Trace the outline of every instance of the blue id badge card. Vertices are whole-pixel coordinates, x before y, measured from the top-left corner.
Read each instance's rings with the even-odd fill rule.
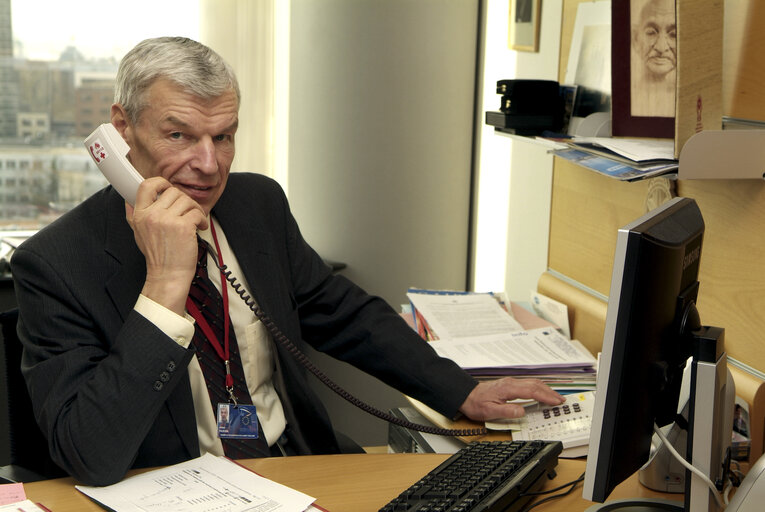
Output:
[[[219,438],[257,439],[259,435],[258,423],[256,413],[256,409],[255,405],[241,404],[218,403],[217,419],[218,433]]]

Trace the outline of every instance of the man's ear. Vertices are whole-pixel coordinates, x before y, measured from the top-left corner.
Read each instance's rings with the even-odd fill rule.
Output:
[[[123,139],[127,140],[128,138],[126,131],[129,125],[128,120],[127,114],[121,104],[116,103],[111,106],[111,116],[110,120],[112,124],[117,130],[123,138]]]

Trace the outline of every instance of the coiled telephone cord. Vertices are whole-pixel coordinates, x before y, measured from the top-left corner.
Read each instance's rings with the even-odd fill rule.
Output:
[[[226,265],[220,265],[215,252],[207,242],[203,240],[208,253],[212,255],[214,263],[238,296],[263,324],[271,334],[274,340],[286,348],[297,361],[330,389],[347,401],[364,411],[387,422],[409,429],[431,434],[445,436],[479,436],[488,434],[487,428],[461,429],[449,429],[415,423],[394,416],[362,401],[341,387],[315,366],[305,354],[288,338],[259,306],[232,274]]]

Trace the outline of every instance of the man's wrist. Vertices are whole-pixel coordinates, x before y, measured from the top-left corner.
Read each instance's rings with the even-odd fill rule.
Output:
[[[148,320],[154,324],[169,337],[184,348],[188,348],[194,333],[194,319],[184,311],[184,315],[180,315],[153,300],[145,295],[141,294],[135,304],[134,309]]]

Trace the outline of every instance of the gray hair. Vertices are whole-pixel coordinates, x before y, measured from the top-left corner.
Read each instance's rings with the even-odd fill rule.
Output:
[[[157,79],[166,79],[192,94],[204,99],[216,98],[232,89],[236,92],[238,105],[241,97],[237,79],[231,67],[215,52],[203,44],[184,37],[160,37],[142,41],[126,54],[120,62],[115,85],[115,102],[122,105],[132,123],[136,123],[146,104],[146,92]]]

